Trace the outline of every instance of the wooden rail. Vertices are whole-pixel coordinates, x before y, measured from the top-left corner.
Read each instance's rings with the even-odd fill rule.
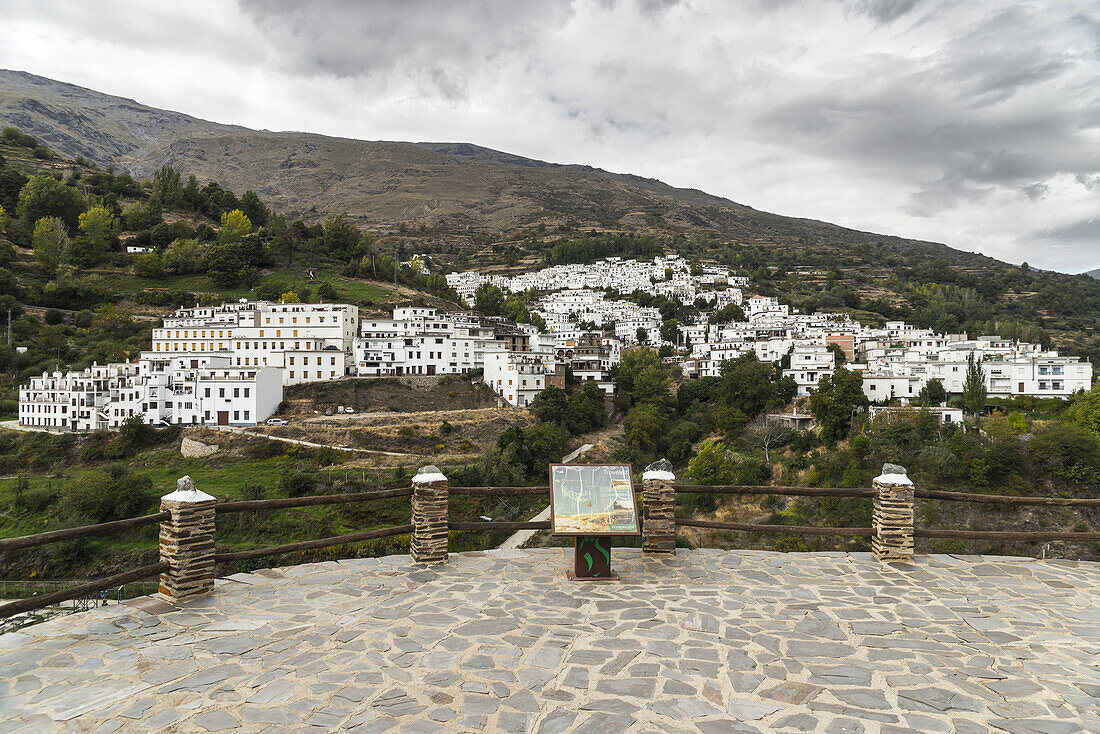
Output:
[[[1100,541],[1100,532],[1077,532],[1061,531],[1057,532],[1037,531],[981,531],[934,529],[915,527],[914,532],[914,537],[967,539],[984,540],[1037,542],[1059,540]]]
[[[454,531],[475,531],[498,530],[508,531],[529,530],[539,530],[550,529],[551,525],[550,521],[518,521],[514,522],[498,521],[485,521],[483,522],[448,522],[448,529]]]
[[[9,551],[111,533],[117,531],[128,530],[160,522],[169,519],[171,513],[165,512],[161,512],[153,514],[92,525],[55,530],[27,536],[0,539],[0,551]]]
[[[821,488],[786,486],[721,485],[673,485],[673,489],[679,493],[719,494],[738,495],[766,495],[828,497],[874,497],[874,490],[870,488]]]
[[[45,607],[75,598],[160,574],[168,570],[168,563],[159,562],[107,577],[101,578],[84,584],[60,591],[34,596],[0,605],[0,618],[7,618],[17,614]]]
[[[227,513],[273,509],[280,509],[366,501],[377,499],[393,497],[411,496],[413,490],[409,487],[396,488],[350,493],[322,495],[314,495],[291,498],[282,498],[220,502],[215,507],[217,513]]]
[[[681,526],[775,534],[819,535],[824,536],[871,536],[873,532],[872,528],[854,527],[818,527],[723,522],[676,518],[676,525]]]
[[[448,490],[450,495],[462,495],[478,497],[485,496],[516,496],[549,495],[550,491],[550,486],[518,487],[467,487],[449,486]]]
[[[268,556],[356,543],[368,540],[394,536],[411,534],[414,526],[410,525],[392,527],[320,539],[264,548],[241,551],[223,552],[215,552],[214,557],[216,563],[244,560]]]
[[[1072,498],[996,495],[992,495],[934,490],[915,489],[914,494],[915,498],[970,502],[990,504],[1057,506],[1100,507],[1100,498]]]

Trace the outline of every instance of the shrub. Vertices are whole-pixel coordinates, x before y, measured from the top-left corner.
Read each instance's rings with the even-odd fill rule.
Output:
[[[440,429],[441,434],[450,434],[453,430],[453,426],[448,421],[444,420],[441,424]]]
[[[960,539],[944,539],[931,542],[931,546],[933,553],[944,554],[966,554],[968,550],[967,546]]]
[[[309,493],[314,488],[314,479],[308,474],[298,471],[293,472],[286,472],[281,475],[279,484],[282,491],[286,493],[289,497],[300,497]]]
[[[250,483],[245,484],[241,489],[240,494],[240,498],[243,500],[253,500],[264,499],[266,496],[266,492],[263,486],[257,483]],[[263,442],[266,443],[276,443],[274,442]]]
[[[48,508],[57,498],[57,491],[49,487],[42,486],[27,490],[22,494],[16,497],[14,504],[16,509],[27,510],[31,512],[42,512]]]
[[[51,308],[46,310],[44,314],[44,320],[46,324],[53,325],[61,324],[64,320],[64,313],[60,310]]]
[[[148,476],[133,473],[123,465],[112,465],[85,478],[70,483],[62,496],[61,515],[71,524],[86,522],[97,523],[128,518],[140,515],[150,503],[153,483]]]

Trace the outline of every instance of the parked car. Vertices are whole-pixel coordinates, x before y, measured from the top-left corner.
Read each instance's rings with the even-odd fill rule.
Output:
[[[266,421],[266,425],[273,426],[278,426],[287,425],[288,421],[284,419],[280,418],[271,418]]]
[[[324,412],[325,417],[326,416],[332,416],[334,411],[330,408],[326,408]]]
[[[355,413],[355,412],[354,408],[350,406],[346,406],[343,411],[347,414],[351,414]]]

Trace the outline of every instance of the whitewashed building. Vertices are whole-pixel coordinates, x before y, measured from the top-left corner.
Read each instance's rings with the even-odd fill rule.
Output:
[[[248,426],[263,421],[276,411],[283,398],[282,376],[276,368],[233,366],[228,355],[179,355],[171,356],[144,351],[138,361],[93,366],[79,371],[44,373],[21,388],[19,395],[19,424],[30,427],[43,427],[64,431],[116,430],[129,418],[139,416],[147,425],[223,425]]]
[[[230,358],[233,367],[269,367],[279,369],[285,385],[338,379],[354,373],[353,345],[358,331],[358,311],[355,306],[344,304],[289,304],[243,301],[216,306],[181,309],[163,320],[163,326],[153,330],[152,350],[166,356],[182,354],[223,354]]]

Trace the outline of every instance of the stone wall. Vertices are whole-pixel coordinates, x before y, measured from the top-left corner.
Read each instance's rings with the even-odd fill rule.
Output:
[[[212,444],[208,444],[189,438],[183,438],[181,444],[180,451],[182,456],[189,458],[202,458],[216,453],[220,450],[219,446]]]

